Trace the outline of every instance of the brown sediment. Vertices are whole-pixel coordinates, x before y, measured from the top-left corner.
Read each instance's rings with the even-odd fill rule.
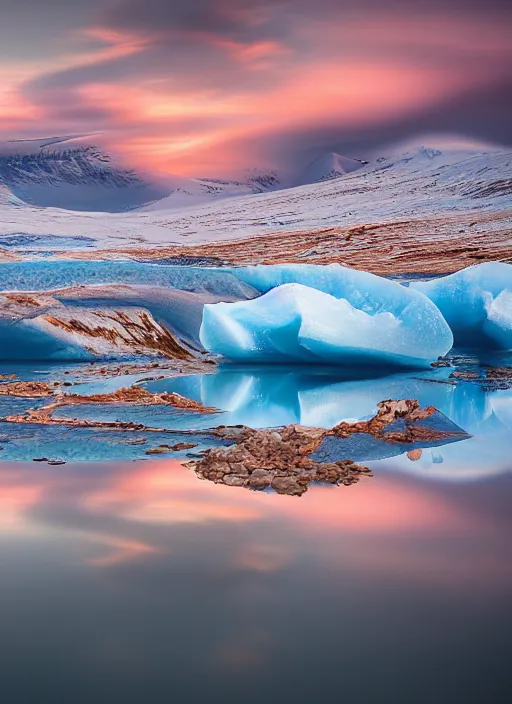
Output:
[[[197,257],[214,259],[221,265],[242,265],[291,263],[342,264],[381,275],[435,274],[448,274],[470,265],[487,261],[512,261],[512,243],[511,210],[490,212],[450,212],[422,218],[363,224],[358,226],[273,233],[244,238],[186,246],[181,245],[104,250],[96,252],[72,252],[56,255],[62,257],[80,259],[110,259],[122,255],[127,258],[154,262],[167,257]]]
[[[478,379],[480,377],[479,373],[475,372],[471,372],[462,370],[456,370],[449,375],[449,378],[470,380],[474,379]]]
[[[151,363],[136,361],[130,361],[115,363],[111,361],[97,360],[76,365],[73,370],[74,378],[92,377],[111,378],[119,376],[147,373],[149,375],[140,381],[152,381],[164,378],[172,378],[183,375],[198,374],[210,374],[216,371],[216,362],[208,356],[201,356],[188,359],[161,358]],[[65,370],[63,374],[68,375],[70,370]]]
[[[439,411],[432,406],[421,408],[417,400],[389,400],[378,403],[378,412],[371,420],[352,423],[342,422],[329,431],[327,431],[327,435],[333,435],[340,438],[347,438],[355,433],[367,433],[380,440],[393,443],[436,442],[466,434],[461,430],[446,431],[423,426],[419,421],[429,418]],[[389,430],[389,426],[400,419],[404,424],[403,429]]]
[[[194,443],[177,443],[169,448],[173,451],[177,452],[195,448],[198,445]]]
[[[162,430],[149,428],[143,425],[134,423],[93,421],[53,417],[56,410],[63,407],[97,404],[117,404],[121,403],[136,405],[167,405],[188,411],[204,414],[214,414],[219,412],[217,408],[207,407],[200,403],[182,396],[174,392],[168,393],[154,394],[141,387],[135,385],[128,388],[123,388],[111,393],[86,396],[71,394],[60,394],[55,397],[55,401],[38,409],[28,409],[22,414],[7,416],[5,421],[13,423],[24,423],[46,425],[62,425],[90,427]],[[49,388],[47,384],[37,384]],[[26,398],[29,394],[23,394]],[[8,384],[4,386],[12,386]]]
[[[439,359],[431,363],[430,366],[434,368],[444,368],[451,367],[453,366],[451,362],[447,359],[439,358]]]
[[[21,257],[19,255],[4,249],[0,249],[0,262],[4,261],[8,261],[12,262],[21,261]]]
[[[55,389],[45,382],[21,381],[14,381],[0,384],[0,395],[3,395],[15,397],[36,398],[42,398],[52,396],[55,394]]]
[[[170,393],[164,392],[159,394],[150,392],[142,387],[135,385],[127,388],[122,388],[114,392],[85,396],[69,394],[60,396],[58,403],[61,406],[92,404],[127,403],[138,405],[169,405],[178,408],[201,413],[219,413],[218,409],[205,406],[199,402],[192,400],[174,392]]]
[[[512,368],[508,367],[495,367],[490,366],[484,367],[483,371],[457,370],[453,371],[449,376],[449,381],[445,380],[443,383],[457,384],[459,380],[465,382],[476,383],[482,386],[486,391],[501,390],[506,390],[512,388]],[[443,380],[437,380],[439,384]]]
[[[137,321],[130,317],[122,311],[114,310],[110,313],[94,311],[95,317],[101,320],[114,322],[119,328],[110,326],[96,325],[98,326],[89,325],[76,319],[64,320],[54,316],[45,316],[45,321],[53,326],[58,327],[72,334],[81,334],[91,338],[102,338],[115,345],[124,344],[135,348],[139,347],[157,352],[168,357],[182,359],[189,359],[193,356],[186,348],[182,346],[167,328],[161,324],[156,324],[147,312],[139,312]]]
[[[485,367],[485,374],[486,378],[491,379],[512,379],[512,368],[508,367]]]
[[[485,378],[480,380],[488,391],[496,390],[506,390],[512,388],[512,368],[504,367],[487,367],[485,370]]]
[[[20,293],[11,293],[5,294],[5,298],[10,302],[24,306],[40,307],[45,305],[46,299],[38,299],[31,295]]]
[[[15,374],[0,374],[0,381],[9,381],[13,380],[17,378],[17,375]]]
[[[355,433],[367,433],[379,439],[383,439],[384,433],[387,427],[391,424],[400,419],[404,420],[406,425],[406,429],[402,435],[410,432],[410,424],[429,417],[433,415],[436,411],[435,407],[420,408],[418,400],[388,400],[378,403],[378,413],[371,419],[354,423],[343,422],[334,427],[329,434],[342,438],[346,438]],[[395,433],[389,441],[394,442],[405,442],[412,441],[402,438],[395,440]],[[388,440],[389,433],[386,437]]]
[[[162,444],[155,448],[150,449],[145,452],[146,455],[168,454],[170,452],[176,452],[194,448],[197,447],[197,444],[191,443],[177,443],[174,445]]]

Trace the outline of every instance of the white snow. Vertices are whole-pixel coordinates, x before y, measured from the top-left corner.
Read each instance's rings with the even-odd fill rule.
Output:
[[[303,185],[325,181],[334,179],[362,168],[367,162],[359,160],[348,158],[334,152],[329,152],[314,160],[304,171],[299,177],[294,185]]]
[[[511,207],[512,149],[477,153],[466,150],[441,151],[427,146],[398,156],[382,159],[341,177],[319,183],[265,193],[213,199],[193,207],[145,209],[122,213],[71,212],[54,208],[18,208],[0,201],[0,234],[21,233],[37,235],[74,236],[87,236],[95,239],[98,247],[182,244],[234,239],[269,233],[354,226],[360,224],[426,216],[457,211],[502,210]]]

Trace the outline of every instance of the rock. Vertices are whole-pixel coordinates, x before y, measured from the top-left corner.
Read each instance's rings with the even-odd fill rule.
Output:
[[[285,476],[275,476],[272,482],[272,487],[277,493],[300,496],[307,491],[307,485],[299,483],[295,477]]]
[[[40,398],[52,396],[54,395],[54,389],[51,388],[49,384],[45,382],[21,381],[14,381],[0,384],[0,395],[6,395],[15,397],[36,398]]]
[[[440,413],[432,406],[420,408],[418,400],[389,400],[383,401],[378,404],[379,409],[377,415],[367,421],[360,421],[356,423],[343,422],[336,426],[325,434],[342,438],[346,438],[355,433],[367,433],[378,439],[394,443],[433,442],[447,438],[466,435],[461,429],[454,425],[452,430],[440,430],[422,425],[421,421]],[[400,429],[389,429],[397,421],[403,421],[404,427]]]
[[[444,359],[439,359],[439,360],[432,362],[430,366],[434,368],[438,368],[451,367],[452,365],[448,360]]]
[[[272,479],[272,475],[268,472],[264,470],[260,469],[255,469],[251,474],[247,482],[249,487],[256,490],[262,490],[270,486]]]
[[[440,430],[431,426],[422,426],[420,421],[432,418],[438,411],[433,407],[421,408],[417,400],[386,400],[378,404],[379,410],[374,418],[356,423],[341,423],[330,430],[291,425],[278,429],[257,430],[242,426],[234,428],[221,426],[208,432],[233,442],[231,446],[213,448],[204,452],[197,461],[188,462],[186,466],[192,468],[199,478],[229,485],[259,490],[271,487],[276,493],[300,496],[306,491],[311,483],[317,482],[348,486],[355,484],[364,476],[372,477],[372,473],[367,467],[361,466],[349,459],[336,462],[322,462],[314,459],[316,451],[328,435],[347,439],[352,433],[368,433],[383,441],[400,443],[427,442],[466,434],[456,426]],[[414,448],[408,453],[411,460],[418,460],[421,456],[421,449]]]
[[[196,445],[198,444],[190,443],[178,443],[170,447],[171,450],[176,452],[191,449],[198,446]]]
[[[470,372],[457,370],[457,371],[452,372],[449,376],[449,378],[472,379],[477,379],[479,378],[479,374],[475,372]]]
[[[279,432],[274,430],[256,430],[244,427],[236,430],[233,435],[236,439],[235,444],[228,447],[214,448],[208,451],[196,462],[187,463],[199,477],[217,483],[221,482],[230,486],[243,486],[255,490],[262,490],[270,487],[279,494],[300,495],[306,491],[310,483],[316,481],[326,481],[336,484],[348,477],[353,477],[350,483],[357,482],[366,469],[351,462],[327,465],[322,465],[311,459],[310,454],[316,449],[326,433],[325,430],[291,425],[284,428]],[[228,429],[223,427],[211,432],[228,435]]]
[[[246,479],[245,477],[229,474],[224,477],[223,482],[228,486],[235,486],[242,487],[246,485]]]

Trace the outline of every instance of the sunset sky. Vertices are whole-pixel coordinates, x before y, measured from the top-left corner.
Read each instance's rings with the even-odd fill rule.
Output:
[[[495,143],[512,144],[511,110],[512,2],[495,0],[191,0],[0,0],[0,139],[98,132],[101,140],[136,164],[186,175],[233,173],[248,164],[295,165],[331,149],[362,158],[381,145],[425,133],[455,133]]]

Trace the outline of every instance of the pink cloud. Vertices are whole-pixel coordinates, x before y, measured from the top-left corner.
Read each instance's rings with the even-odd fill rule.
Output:
[[[372,13],[336,11],[333,4],[320,2],[317,12],[300,2],[293,13],[286,3],[264,3],[261,7],[250,3],[216,2],[196,18],[191,7],[179,3],[174,9],[150,2],[146,10],[140,0],[125,0],[112,6],[117,11],[99,15],[93,25],[74,30],[75,50],[24,66],[11,66],[0,90],[0,130],[4,136],[61,131],[105,132],[108,143],[135,164],[186,175],[230,173],[250,162],[268,161],[272,151],[264,145],[280,134],[335,132],[340,140],[349,133],[384,131],[390,125],[403,123],[413,130],[415,118],[434,114],[440,105],[449,123],[451,101],[506,79],[510,46],[507,27],[490,14],[474,16],[443,13],[437,5],[433,10],[392,16],[372,4]],[[462,118],[471,125],[471,114]]]

